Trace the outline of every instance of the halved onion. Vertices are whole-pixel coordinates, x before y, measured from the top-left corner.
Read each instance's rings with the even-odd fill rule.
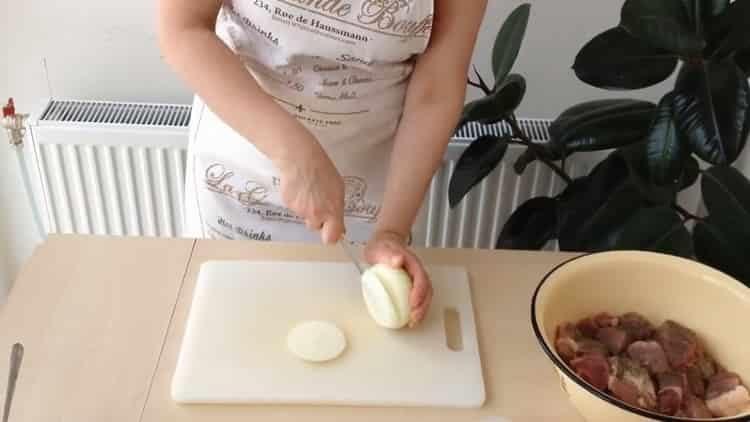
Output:
[[[383,264],[376,264],[366,270],[362,277],[362,284],[364,300],[369,313],[378,325],[391,329],[399,329],[408,324],[410,317],[409,297],[412,286],[412,281],[406,270],[393,268]]]

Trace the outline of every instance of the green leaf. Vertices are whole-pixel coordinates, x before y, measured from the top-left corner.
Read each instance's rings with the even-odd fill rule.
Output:
[[[725,231],[729,231],[740,234],[750,239],[750,181],[746,178],[736,168],[725,166],[716,166],[703,173],[701,185],[703,200],[713,222]]]
[[[563,157],[563,151],[556,149],[554,145],[550,142],[536,143],[534,148],[526,148],[522,154],[521,153],[513,166],[517,175],[522,175],[527,167],[532,163],[541,158],[542,159],[553,162],[561,160]]]
[[[742,238],[720,228],[710,219],[697,222],[693,230],[693,238],[696,258],[702,262],[733,277],[750,287],[750,262],[747,258],[747,245],[750,238]]]
[[[711,23],[714,18],[722,14],[728,6],[730,2],[729,0],[682,0],[691,22],[692,28],[702,28],[706,25]]]
[[[632,215],[617,234],[611,249],[626,250],[641,250],[669,254],[688,258],[692,258],[694,254],[692,238],[683,221],[674,210],[666,206],[642,208]]]
[[[517,208],[505,224],[496,244],[496,249],[537,250],[543,248],[549,240],[553,239],[556,233],[557,217],[557,201],[547,197],[538,197],[529,200]]]
[[[673,98],[671,93],[663,97],[659,105],[657,113],[647,138],[647,151],[650,180],[657,185],[674,184],[682,174],[684,159],[684,153],[678,133],[672,116]]]
[[[705,41],[695,33],[689,14],[681,0],[626,0],[621,13],[621,26],[634,36],[649,43],[655,47],[660,48],[683,55],[692,56],[699,54],[705,46]]]
[[[705,161],[714,164],[730,164],[736,160],[746,143],[750,126],[750,87],[745,76],[732,59],[722,62],[694,63],[686,64],[680,72],[674,91],[674,117],[678,128],[695,154]]]
[[[677,183],[659,185],[652,182],[648,165],[649,161],[649,156],[647,151],[648,141],[635,144],[620,149],[616,152],[624,158],[628,166],[629,176],[629,180],[650,203],[655,204],[668,205],[674,202],[678,193],[681,189]]]
[[[457,163],[449,184],[449,203],[451,208],[455,207],[474,186],[480,182],[490,173],[495,169],[504,156],[507,151],[509,137],[502,138],[490,135],[485,135],[472,142],[459,159]]]
[[[526,89],[526,84],[525,80],[521,75],[511,74],[506,79],[503,84],[499,86],[489,95],[465,105],[461,120],[463,123],[475,121],[484,124],[491,124],[496,123],[504,119],[516,110],[523,99]]]
[[[631,35],[621,27],[616,27],[608,30],[598,35],[586,44],[577,55],[573,68],[578,78],[585,83],[599,88],[610,89],[639,89],[654,85],[667,79],[674,71],[678,62],[678,57],[665,50],[655,48]]]
[[[703,2],[705,0],[681,0],[688,18],[688,22],[690,23],[692,28],[696,28],[696,14],[695,12],[696,4]]]
[[[712,18],[718,16],[725,12],[730,4],[730,0],[705,0],[704,8],[703,12],[705,17]]]
[[[493,47],[492,58],[493,71],[495,76],[495,87],[504,82],[506,77],[512,68],[517,58],[526,30],[530,14],[530,4],[522,4],[513,11],[508,17],[504,23],[497,36]]]
[[[566,187],[559,197],[558,218],[558,239],[561,250],[570,251],[584,251],[596,234],[591,228],[585,235],[581,233],[581,228],[592,220],[593,216],[608,202],[613,194],[626,188],[628,181],[628,169],[627,164],[621,155],[613,153],[600,163],[586,176],[576,179]]]
[[[641,141],[647,135],[657,107],[652,103],[644,101],[624,99],[611,99],[586,102],[572,107],[561,114],[550,126],[550,142],[557,148],[565,151],[569,154],[576,152],[602,150],[619,147]]]
[[[683,172],[680,181],[680,190],[686,189],[693,185],[697,180],[700,174],[700,169],[698,161],[693,157],[689,155],[685,161]]]
[[[641,195],[632,185],[627,185],[612,193],[609,197],[579,228],[577,235],[581,251],[594,252],[610,250],[615,247],[617,238],[623,227],[639,209],[647,205]]]
[[[508,116],[516,110],[524,98],[526,91],[526,81],[524,77],[518,74],[510,74],[503,83],[499,85],[495,88],[497,102],[504,111]]]
[[[715,20],[709,29],[709,36],[712,42],[715,57],[724,58],[739,50],[746,48],[750,46],[750,11],[750,0],[736,0],[730,4],[728,8],[719,16]]]

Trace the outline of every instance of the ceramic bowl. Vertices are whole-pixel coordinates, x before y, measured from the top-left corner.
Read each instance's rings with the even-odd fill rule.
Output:
[[[702,340],[710,354],[728,370],[738,373],[747,385],[750,379],[750,289],[727,275],[694,261],[656,253],[628,251],[617,251],[592,254],[575,258],[556,267],[545,276],[534,293],[531,309],[532,325],[541,346],[560,376],[562,386],[574,406],[585,419],[590,422],[691,421],[700,420],[663,416],[636,408],[599,391],[576,375],[564,362],[554,348],[556,327],[563,322],[573,322],[600,312],[607,312],[617,315],[629,312],[638,312],[657,325],[669,318],[694,330]],[[736,421],[750,421],[750,412],[736,417],[711,420]]]

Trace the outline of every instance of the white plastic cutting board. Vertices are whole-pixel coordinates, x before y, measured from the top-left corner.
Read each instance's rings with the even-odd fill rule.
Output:
[[[367,313],[361,291],[360,276],[351,263],[215,261],[204,263],[201,267],[172,385],[172,398],[180,403],[272,403],[385,406],[480,407],[486,400],[467,273],[462,267],[433,267],[428,269],[435,288],[434,300],[428,317],[419,328],[394,331],[378,327]],[[343,330],[349,343],[339,359],[321,364],[306,363],[289,353],[286,344],[287,334],[296,324],[306,320],[323,320],[333,322]],[[443,311],[453,308],[459,313],[463,348],[459,351],[448,349]]]

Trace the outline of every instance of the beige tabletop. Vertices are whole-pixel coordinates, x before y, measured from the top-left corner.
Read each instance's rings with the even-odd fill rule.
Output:
[[[551,253],[442,249],[418,250],[426,264],[465,265],[470,275],[487,396],[486,406],[479,410],[467,410],[301,406],[255,406],[177,405],[170,400],[169,388],[200,263],[213,259],[345,261],[346,257],[339,249],[320,246],[180,239],[167,240],[70,236],[53,236],[25,263],[6,304],[0,310],[0,400],[4,395],[11,344],[22,341],[26,350],[10,421],[152,422],[171,421],[393,421],[581,421],[561,391],[556,373],[536,344],[529,322],[529,305],[533,290],[545,272],[569,256]]]

